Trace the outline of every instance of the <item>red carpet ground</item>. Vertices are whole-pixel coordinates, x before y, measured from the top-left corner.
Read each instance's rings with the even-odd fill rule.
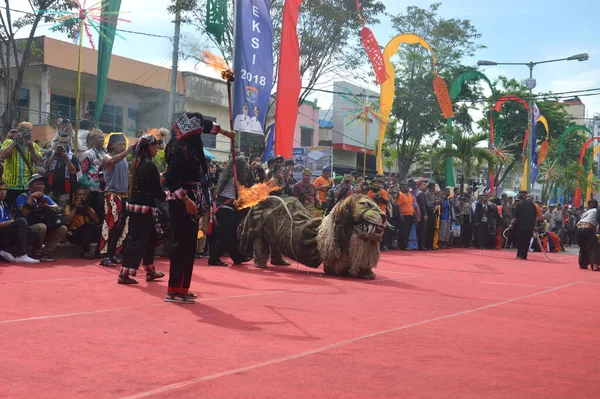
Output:
[[[536,252],[528,262],[514,260],[515,252],[463,250],[420,253],[393,252],[382,255],[375,282],[325,277],[320,269],[271,267],[263,271],[249,266],[224,268],[208,267],[205,260],[197,261],[192,288],[201,298],[193,306],[163,303],[166,281],[124,287],[116,284],[117,271],[76,260],[65,260],[37,267],[0,264],[0,397],[13,398],[143,398],[396,398],[400,397],[459,398],[597,398],[600,391],[600,346],[596,337],[599,326],[600,273],[578,269],[575,255],[552,255],[559,260],[549,261]],[[166,272],[169,264],[159,260],[157,268]]]

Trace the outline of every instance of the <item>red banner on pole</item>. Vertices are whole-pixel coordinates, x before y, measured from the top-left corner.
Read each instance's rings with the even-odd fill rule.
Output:
[[[280,52],[276,100],[275,129],[275,155],[281,155],[285,158],[292,158],[294,133],[298,114],[298,100],[301,89],[300,60],[297,27],[299,8],[302,0],[286,0],[284,6]]]

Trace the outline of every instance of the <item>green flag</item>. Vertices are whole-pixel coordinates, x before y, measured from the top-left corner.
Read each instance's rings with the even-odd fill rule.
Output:
[[[97,125],[104,106],[105,95],[106,93],[107,80],[111,59],[113,44],[116,34],[118,14],[121,6],[121,0],[108,0],[103,3],[102,18],[100,25],[99,46],[98,53],[97,76],[97,80],[96,103],[94,120]]]
[[[207,3],[206,28],[207,33],[212,34],[220,45],[221,42],[225,34],[227,22],[227,0],[208,0]]]

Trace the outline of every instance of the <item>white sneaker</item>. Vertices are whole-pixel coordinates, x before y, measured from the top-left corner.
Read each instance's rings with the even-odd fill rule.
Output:
[[[1,257],[7,261],[13,263],[17,262],[16,261],[15,257],[11,254],[6,251],[0,250],[0,257]]]
[[[13,258],[16,263],[33,264],[39,264],[40,262],[40,260],[34,259],[26,255],[21,256],[16,258]]]

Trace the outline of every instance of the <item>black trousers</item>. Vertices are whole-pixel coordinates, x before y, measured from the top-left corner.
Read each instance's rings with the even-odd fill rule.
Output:
[[[100,238],[101,234],[101,226],[91,223],[87,223],[74,230],[68,232],[67,237],[70,243],[76,245],[81,246],[83,252],[87,254],[90,250],[90,244],[98,242]]]
[[[427,214],[428,218],[427,222],[427,228],[425,240],[425,247],[428,249],[433,249],[434,236],[435,230],[436,219],[435,215],[433,211],[428,210]]]
[[[143,258],[143,266],[154,265],[154,253],[156,236],[153,215],[149,213],[129,213],[129,227],[122,265],[126,268],[139,270],[140,263]]]
[[[426,243],[427,234],[428,226],[427,227],[428,222],[424,220],[424,216],[422,214],[421,220],[418,224],[417,226],[418,244],[419,249],[423,249],[427,248]]]
[[[410,232],[415,222],[415,217],[416,216],[413,215],[409,216],[403,216],[402,235],[403,240],[399,242],[399,247],[402,249],[407,249],[408,247]]]
[[[476,248],[483,248],[488,249],[490,248],[489,231],[489,227],[488,222],[478,222],[475,231],[475,238],[474,240]]]
[[[472,226],[471,217],[468,215],[464,215],[462,216],[461,231],[461,245],[464,249],[470,247],[471,243],[472,235]]]
[[[171,240],[172,244],[168,287],[168,292],[187,294],[191,283],[197,243],[198,229],[199,227],[197,219],[188,215],[183,201],[177,200],[169,201],[169,212],[171,223]]]
[[[532,230],[528,229],[524,230],[520,229],[515,231],[515,235],[517,244],[517,258],[527,259],[528,255],[528,252],[533,234]]]
[[[27,254],[27,221],[23,218],[18,218],[7,226],[0,228],[0,249],[8,252],[15,257],[19,257]]]
[[[578,228],[576,232],[576,239],[578,244],[580,248],[579,255],[579,266],[582,268],[587,268],[590,264],[592,260],[592,255],[598,244],[596,235],[594,229],[590,228]]]
[[[217,211],[216,216],[218,224],[217,233],[217,238],[213,246],[209,252],[209,263],[214,263],[218,262],[219,258],[224,255],[226,250],[234,264],[241,264],[245,258],[239,251],[239,241],[237,237],[237,228],[239,223],[239,219],[236,211],[229,208],[234,206],[232,205],[222,207]]]

